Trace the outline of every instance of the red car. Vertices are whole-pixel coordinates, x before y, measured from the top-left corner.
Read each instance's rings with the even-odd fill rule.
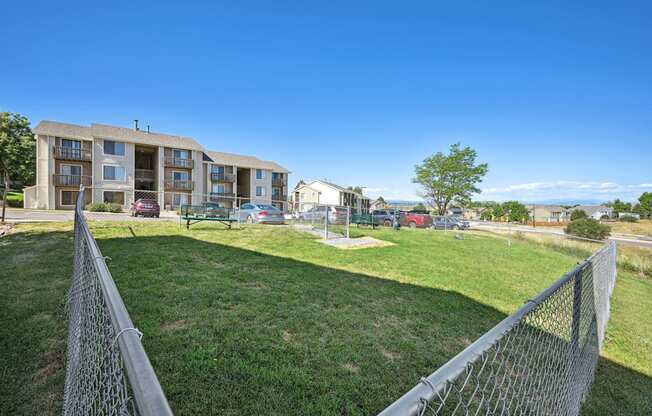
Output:
[[[432,218],[429,214],[425,214],[410,212],[401,212],[400,217],[400,226],[407,226],[411,228],[430,228],[433,222]]]
[[[152,199],[139,199],[132,203],[130,209],[130,214],[132,217],[143,216],[150,216],[158,218],[160,215],[160,207],[157,201]]]

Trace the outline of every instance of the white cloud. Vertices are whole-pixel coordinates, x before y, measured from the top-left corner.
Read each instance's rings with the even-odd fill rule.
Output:
[[[478,199],[490,199],[501,200],[514,199],[528,201],[555,199],[581,200],[586,199],[607,200],[617,198],[625,200],[636,200],[642,191],[652,191],[652,183],[630,184],[621,184],[610,182],[554,181],[548,182],[537,182],[517,184],[501,187],[492,187],[483,189]]]

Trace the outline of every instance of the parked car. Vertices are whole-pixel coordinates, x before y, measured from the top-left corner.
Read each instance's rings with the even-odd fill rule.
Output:
[[[372,212],[372,214],[374,220],[374,224],[383,225],[387,227],[392,227],[394,218],[396,212],[392,210],[376,210]]]
[[[223,207],[218,203],[210,202],[203,202],[202,205],[204,209],[204,215],[207,217],[219,217],[221,218],[229,216],[231,210],[227,208]]]
[[[130,209],[130,214],[132,217],[143,216],[149,216],[158,218],[160,215],[160,207],[157,201],[153,199],[139,199],[131,204]]]
[[[430,215],[411,212],[401,212],[399,221],[401,226],[407,226],[411,228],[427,228],[431,227],[432,223],[432,218]]]
[[[247,203],[240,206],[239,215],[240,220],[248,223],[283,224],[285,221],[284,213],[276,207],[266,204],[253,204]]]
[[[437,216],[433,218],[433,222],[432,227],[436,229],[451,229],[455,230],[462,229],[469,229],[469,222],[455,217]]]
[[[312,208],[304,212],[299,214],[299,220],[306,221],[319,221],[323,222],[326,217],[326,212],[328,212],[328,221],[332,224],[345,224],[347,219],[348,211],[345,207],[340,207],[320,205]]]

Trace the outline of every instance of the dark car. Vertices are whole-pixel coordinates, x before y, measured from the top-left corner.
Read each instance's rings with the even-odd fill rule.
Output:
[[[454,230],[463,229],[469,229],[469,224],[468,222],[455,217],[437,216],[433,218],[433,222],[432,227],[436,229],[450,229]]]
[[[395,211],[389,210],[374,210],[372,213],[374,224],[381,225],[388,227],[392,226],[394,221]]]
[[[203,202],[202,205],[204,209],[204,215],[207,217],[222,217],[229,216],[229,210],[223,207],[217,203],[211,202]]]
[[[132,217],[143,216],[149,216],[158,218],[160,215],[160,207],[157,201],[153,199],[139,199],[131,204],[130,210],[130,214]]]

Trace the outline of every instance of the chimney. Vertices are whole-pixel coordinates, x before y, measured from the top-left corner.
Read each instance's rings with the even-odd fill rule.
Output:
[[[147,133],[150,133],[150,125],[147,125]]]
[[[139,131],[138,123],[138,119],[134,119],[134,129],[135,131]]]

